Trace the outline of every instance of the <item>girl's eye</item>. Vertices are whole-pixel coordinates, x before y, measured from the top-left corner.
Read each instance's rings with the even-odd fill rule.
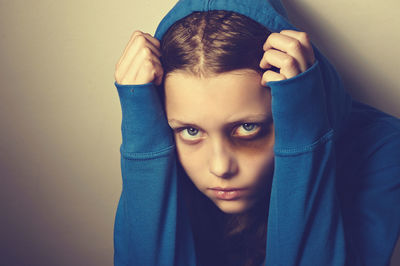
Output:
[[[238,127],[235,130],[233,135],[236,137],[241,137],[245,138],[252,137],[258,134],[261,129],[261,128],[258,124],[252,123],[246,123],[242,124]]]
[[[202,136],[202,135],[198,129],[190,127],[186,128],[183,128],[183,129],[179,131],[179,135],[180,135],[182,139],[192,141],[200,139]]]

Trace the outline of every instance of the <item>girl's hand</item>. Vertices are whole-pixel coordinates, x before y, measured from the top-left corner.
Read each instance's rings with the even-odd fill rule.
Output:
[[[315,60],[313,49],[307,34],[308,33],[291,30],[284,30],[279,33],[271,33],[267,39],[263,46],[264,54],[259,66],[263,69],[270,69],[264,72],[261,83],[262,82],[263,87],[268,81],[277,81],[291,78],[305,71],[314,64]],[[279,68],[279,74],[271,69],[271,67]]]
[[[154,81],[156,85],[160,85],[163,77],[163,70],[159,58],[161,55],[160,50],[160,42],[149,34],[139,31],[135,31],[133,34],[115,68],[115,79],[117,83],[126,85],[127,84],[136,85],[149,83]]]

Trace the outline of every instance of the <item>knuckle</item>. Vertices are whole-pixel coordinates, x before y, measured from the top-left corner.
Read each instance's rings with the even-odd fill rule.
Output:
[[[279,38],[279,35],[281,34],[274,32],[272,32],[268,37],[266,42],[269,41],[267,42],[271,42],[271,39]]]
[[[302,50],[301,49],[302,47],[300,41],[296,40],[293,40],[290,44],[290,46],[289,44],[291,50],[296,51]]]
[[[147,70],[155,68],[154,67],[153,62],[150,60],[146,60],[145,62],[144,60],[143,67],[143,68],[147,69]]]
[[[159,46],[160,42],[157,38],[153,37],[152,35],[148,33],[143,33],[150,38],[152,40]]]
[[[280,34],[276,32],[272,32],[270,35],[270,37],[278,37]]]
[[[285,59],[284,60],[283,64],[285,68],[291,68],[296,67],[296,60],[292,57],[290,56]]]
[[[276,74],[276,73],[271,70],[267,70],[269,71],[266,71],[265,76],[265,78],[269,80],[270,79],[272,79],[270,78]]]
[[[139,30],[135,30],[132,35],[131,38],[133,39],[137,37],[138,36],[143,34],[144,33]]]
[[[267,81],[269,74],[268,72],[270,71],[268,70],[264,72],[262,76],[262,81],[265,83]]]
[[[266,51],[265,50],[262,60],[268,60],[271,56],[272,54],[273,56],[274,50],[270,49]]]
[[[266,81],[268,80],[271,74],[271,70],[266,70],[268,71],[265,71],[262,77],[263,80]]]
[[[268,82],[272,81],[276,81],[285,79],[284,76],[271,70],[267,70],[263,75],[262,80],[263,85],[267,85]]]
[[[151,49],[148,47],[143,47],[141,51],[142,55],[146,57],[150,57],[150,56],[152,53]]]
[[[309,35],[305,32],[300,32],[299,35],[299,39],[304,43],[308,43],[310,40]]]
[[[265,60],[262,59],[259,63],[259,67],[263,68],[265,65]]]
[[[136,35],[134,39],[134,43],[135,42],[141,45],[144,45],[146,41],[146,39],[141,33],[140,35]]]

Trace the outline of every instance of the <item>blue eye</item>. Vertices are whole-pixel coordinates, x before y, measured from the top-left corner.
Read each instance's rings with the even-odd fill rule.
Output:
[[[198,129],[191,127],[187,127],[189,128],[183,128],[183,129],[179,131],[179,135],[183,140],[190,141],[195,141],[200,139],[201,137],[202,139],[202,133]]]
[[[242,124],[236,128],[233,135],[236,137],[244,137],[242,138],[252,137],[256,135],[260,132],[261,128],[261,126],[255,123],[245,123],[243,124]]]
[[[248,123],[243,124],[242,126],[246,131],[250,131],[254,129],[256,125],[254,124]]]
[[[194,128],[189,128],[185,129],[189,135],[194,136],[196,136],[198,134],[199,130]]]

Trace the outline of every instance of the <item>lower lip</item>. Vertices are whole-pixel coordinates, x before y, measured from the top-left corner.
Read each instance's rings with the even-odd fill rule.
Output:
[[[235,190],[229,191],[213,190],[214,194],[215,194],[216,198],[223,200],[234,200],[238,199],[241,195],[243,191],[244,190]]]

